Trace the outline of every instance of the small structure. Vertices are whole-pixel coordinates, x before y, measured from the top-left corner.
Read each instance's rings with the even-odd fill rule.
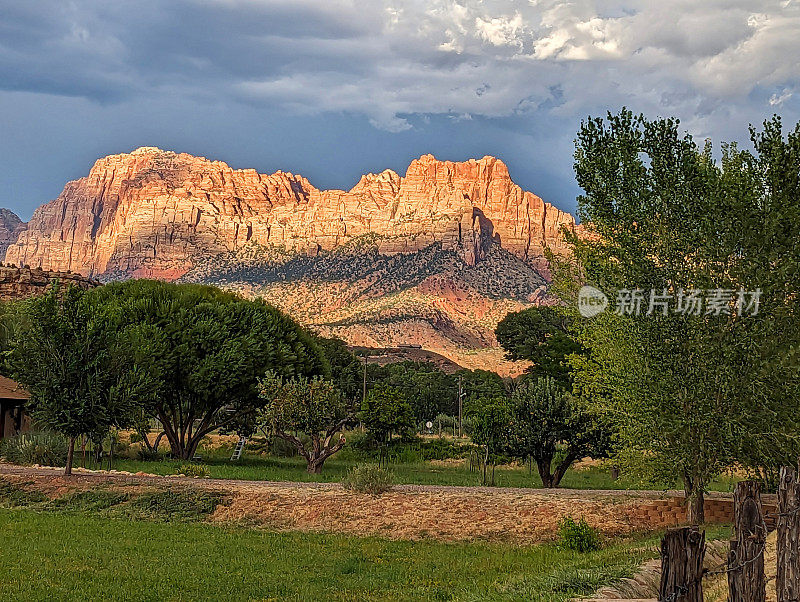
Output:
[[[4,376],[0,376],[0,438],[8,437],[30,429],[30,418],[25,411],[24,407],[31,395],[18,383]]]

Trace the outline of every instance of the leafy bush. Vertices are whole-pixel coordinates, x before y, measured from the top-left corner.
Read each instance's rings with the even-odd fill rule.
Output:
[[[129,503],[119,508],[127,515],[140,519],[171,521],[182,521],[199,520],[214,511],[221,501],[223,496],[219,493],[199,490],[183,489],[179,490],[160,490],[144,493],[136,497]]]
[[[51,466],[64,466],[67,457],[68,445],[64,437],[55,433],[45,431],[41,432],[23,433],[1,440],[0,442],[0,456],[5,457],[8,462],[26,465],[37,464]]]
[[[177,474],[182,474],[188,477],[201,478],[208,478],[210,475],[209,469],[203,465],[192,463],[182,463],[177,471]]]
[[[390,471],[382,468],[374,464],[366,464],[364,465],[358,465],[348,470],[341,484],[346,489],[363,493],[368,493],[374,495],[378,495],[390,490],[394,482],[394,474]]]
[[[601,545],[601,539],[599,531],[588,524],[584,517],[577,521],[571,516],[567,515],[562,517],[559,521],[558,526],[558,533],[561,546],[567,549],[577,551],[582,553],[594,551],[600,549]]]
[[[51,500],[47,505],[46,509],[56,511],[70,511],[74,512],[89,511],[97,511],[104,510],[122,503],[128,499],[128,494],[110,491],[109,490],[90,490],[70,493],[62,497]]]
[[[136,451],[136,459],[141,461],[154,462],[159,461],[163,459],[164,455],[163,453],[151,450],[145,447],[142,447]]]

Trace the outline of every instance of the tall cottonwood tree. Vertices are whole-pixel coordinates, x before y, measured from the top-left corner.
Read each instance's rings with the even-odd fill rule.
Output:
[[[160,422],[175,457],[189,459],[193,457],[202,438],[216,429],[252,420],[264,401],[259,394],[258,381],[270,370],[283,377],[328,374],[328,364],[312,336],[279,310],[259,300],[248,301],[234,294],[208,286],[166,283],[146,280],[134,280],[125,282],[108,284],[88,294],[105,319],[127,343],[130,364],[152,375],[158,386],[145,405],[146,411]]]
[[[613,299],[635,289],[672,296],[673,306],[640,307],[641,312],[608,313],[576,323],[580,341],[589,356],[575,356],[576,387],[617,418],[623,458],[654,478],[670,480],[679,474],[689,499],[689,520],[703,522],[703,494],[711,479],[730,463],[769,464],[774,449],[797,452],[798,347],[797,292],[800,222],[797,202],[800,161],[800,127],[784,138],[779,118],[768,121],[761,132],[750,130],[756,153],[742,152],[733,145],[724,146],[721,163],[713,159],[710,144],[700,149],[689,135],[679,133],[679,121],[672,119],[649,120],[626,111],[583,123],[576,142],[576,176],[585,194],[579,198],[580,215],[590,236],[572,237],[575,262],[584,281],[600,288]],[[678,311],[677,299],[693,289],[711,291],[725,301],[715,311],[704,304],[699,314]],[[759,313],[735,303],[738,291],[761,291]]]

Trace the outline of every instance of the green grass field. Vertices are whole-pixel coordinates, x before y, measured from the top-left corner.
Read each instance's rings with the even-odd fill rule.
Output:
[[[327,461],[321,475],[308,474],[305,470],[305,464],[301,458],[283,458],[247,453],[237,462],[230,462],[230,450],[203,451],[203,463],[209,468],[210,478],[254,480],[285,481],[340,482],[345,472],[358,462],[342,452]],[[471,472],[466,465],[435,465],[429,462],[412,462],[408,463],[393,463],[389,466],[395,475],[396,483],[432,485],[476,486],[481,484],[481,475],[477,472]],[[568,471],[560,485],[565,488],[583,489],[659,489],[651,485],[644,485],[624,477],[613,481],[609,470],[597,467]],[[495,485],[502,487],[541,487],[541,481],[535,469],[530,474],[527,467],[508,468],[500,466],[495,473]],[[119,458],[114,461],[113,468],[134,472],[141,471],[156,474],[175,474],[184,462],[166,459],[152,462]],[[736,480],[723,476],[711,483],[711,489],[717,491],[732,491]],[[665,489],[676,485],[664,484]]]
[[[600,585],[630,574],[643,559],[656,556],[656,537],[611,544],[598,552],[579,554],[548,545],[524,547],[478,543],[454,544],[428,541],[406,542],[322,534],[278,533],[193,523],[167,523],[104,517],[80,512],[38,512],[28,508],[0,509],[0,599],[9,600],[332,600],[563,600],[593,592]]]

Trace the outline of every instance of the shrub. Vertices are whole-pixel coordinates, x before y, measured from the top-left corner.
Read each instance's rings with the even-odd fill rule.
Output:
[[[0,479],[0,507],[8,508],[31,505],[46,501],[47,497],[43,493],[36,491],[28,491],[22,486],[25,484],[16,484]]]
[[[102,490],[90,490],[70,493],[62,497],[51,500],[47,505],[46,510],[75,512],[88,511],[98,511],[107,509],[125,502],[129,496],[125,493],[117,492]]]
[[[163,453],[151,450],[145,447],[142,447],[136,451],[136,458],[141,461],[153,462],[162,460],[164,456]]]
[[[160,490],[144,493],[136,497],[129,503],[119,507],[120,511],[133,518],[151,520],[174,521],[183,521],[200,520],[215,510],[222,499],[222,495],[213,491],[188,490]]]
[[[561,546],[567,549],[577,551],[582,553],[594,551],[600,549],[601,545],[601,540],[599,531],[588,524],[583,516],[578,522],[571,516],[567,515],[562,517],[559,521],[558,526],[558,533]]]
[[[0,456],[5,457],[7,461],[16,464],[38,464],[50,466],[65,466],[68,448],[67,442],[60,434],[44,431],[36,433],[23,433],[4,439],[0,443]]]
[[[188,477],[201,478],[208,478],[210,475],[209,469],[203,465],[191,463],[182,463],[178,469],[177,474],[182,474]]]
[[[358,465],[348,470],[346,475],[342,481],[342,486],[346,489],[374,495],[378,495],[390,490],[394,482],[394,474],[390,471],[382,468],[374,464],[366,464],[364,465]]]

